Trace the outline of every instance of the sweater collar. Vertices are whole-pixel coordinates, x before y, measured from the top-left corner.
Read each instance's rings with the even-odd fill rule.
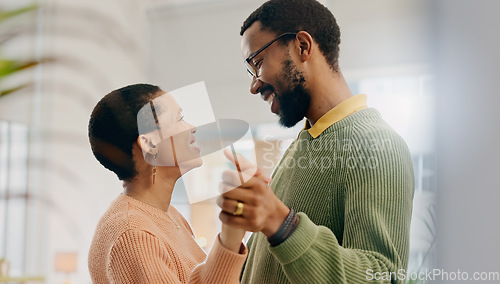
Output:
[[[356,112],[367,107],[367,99],[365,94],[361,94],[352,97],[343,101],[339,104],[330,110],[321,117],[318,120],[311,128],[307,119],[303,130],[307,130],[312,137],[316,138],[322,133],[329,127],[335,123]]]

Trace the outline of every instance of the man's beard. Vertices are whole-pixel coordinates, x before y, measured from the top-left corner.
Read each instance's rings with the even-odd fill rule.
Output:
[[[294,126],[305,117],[309,108],[311,99],[310,91],[305,88],[305,79],[302,73],[297,68],[289,57],[283,62],[284,66],[283,71],[278,80],[279,87],[284,91],[275,97],[278,101],[280,109],[279,118],[280,116],[279,123],[283,126],[289,128]],[[292,86],[286,89],[285,86]]]

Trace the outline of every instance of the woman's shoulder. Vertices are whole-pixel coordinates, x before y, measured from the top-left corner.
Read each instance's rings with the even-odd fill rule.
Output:
[[[121,194],[113,201],[106,211],[101,217],[97,225],[95,233],[96,236],[103,234],[107,236],[107,239],[111,237],[116,238],[120,235],[125,231],[129,229],[129,216],[128,211],[129,207],[126,201],[125,203]]]
[[[175,206],[171,204],[168,211],[170,215],[175,223],[181,225],[187,229],[192,232],[192,230],[189,223],[188,222],[184,217],[178,210]]]

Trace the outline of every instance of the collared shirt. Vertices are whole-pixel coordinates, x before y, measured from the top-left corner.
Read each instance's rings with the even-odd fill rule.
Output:
[[[306,121],[305,126],[303,130],[307,130],[313,138],[317,138],[322,132],[335,123],[356,112],[367,107],[367,99],[365,94],[361,94],[352,97],[343,101],[323,115],[322,117],[318,119],[316,123],[311,127],[310,126],[308,121]]]

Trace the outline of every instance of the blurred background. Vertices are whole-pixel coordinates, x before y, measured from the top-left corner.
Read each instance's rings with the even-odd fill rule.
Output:
[[[240,27],[245,18],[265,1],[257,0],[38,0],[1,0],[0,8],[0,282],[21,283],[91,283],[87,265],[87,255],[96,224],[111,202],[123,189],[114,174],[104,169],[92,156],[87,137],[87,126],[90,113],[99,99],[112,90],[134,83],[145,82],[155,84],[168,91],[201,81],[205,81],[215,118],[238,118],[249,122],[255,140],[244,151],[257,157],[258,164],[270,175],[280,157],[304,124],[291,129],[280,128],[267,103],[249,93],[249,81],[240,51]],[[436,0],[322,0],[323,4],[333,12],[341,28],[340,66],[354,94],[367,94],[369,106],[378,108],[384,117],[407,142],[412,153],[416,182],[412,223],[409,272],[427,271],[434,268],[454,272],[499,272],[500,232],[497,219],[500,214],[500,183],[497,177],[500,167],[499,133],[497,124],[500,120],[499,71],[500,38],[495,30],[500,24],[495,13],[500,7],[498,1]],[[189,205],[183,185],[179,182],[172,202],[192,225],[200,245],[208,251],[220,227],[217,208],[213,199]],[[210,185],[219,178],[206,175],[197,183]],[[414,281],[410,283],[429,283],[433,281]]]

